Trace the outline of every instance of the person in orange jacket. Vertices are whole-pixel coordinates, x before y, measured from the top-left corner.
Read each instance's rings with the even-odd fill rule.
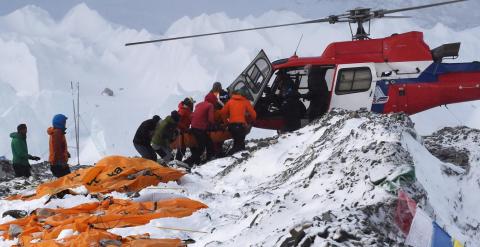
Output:
[[[192,97],[188,97],[178,104],[178,111],[180,118],[177,128],[178,128],[181,135],[187,132],[190,127],[191,122],[192,118],[193,107],[195,102]],[[186,151],[186,147],[183,146],[183,138],[182,140],[182,148],[177,149],[176,151],[175,160],[183,161],[182,160],[184,155]]]
[[[233,137],[234,143],[233,147],[228,154],[231,155],[237,152],[245,149],[245,138],[247,134],[247,130],[248,126],[247,118],[253,122],[256,118],[256,113],[250,101],[245,98],[245,92],[241,90],[236,90],[233,94],[232,98],[226,103],[221,112],[224,117],[224,119],[228,119],[228,129]]]
[[[50,167],[52,174],[56,177],[62,177],[70,173],[70,169],[67,162],[70,157],[70,155],[67,149],[67,144],[65,136],[66,124],[67,117],[62,114],[58,114],[53,117],[52,123],[52,127],[49,127],[47,131],[50,137],[49,140],[49,157]]]

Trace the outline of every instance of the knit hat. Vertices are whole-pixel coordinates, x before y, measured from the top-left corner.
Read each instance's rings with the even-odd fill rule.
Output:
[[[172,111],[170,115],[173,121],[174,120],[175,122],[179,122],[180,118],[179,113],[175,110],[173,111]]]
[[[215,81],[212,87],[212,92],[220,92],[222,90],[222,86],[220,82],[217,81],[216,83]]]
[[[19,124],[17,127],[17,132],[21,132],[20,131],[27,128],[26,124]]]
[[[55,128],[65,130],[66,128],[66,120],[68,119],[65,115],[61,114],[58,114],[54,116],[52,120],[52,126]]]

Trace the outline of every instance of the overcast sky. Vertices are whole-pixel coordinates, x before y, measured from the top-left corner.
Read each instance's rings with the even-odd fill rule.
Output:
[[[321,18],[331,14],[337,14],[349,9],[361,6],[376,8],[395,8],[443,1],[445,0],[0,0],[0,15],[4,15],[29,4],[33,4],[46,10],[56,19],[63,17],[72,7],[80,3],[84,2],[91,8],[96,10],[108,20],[129,27],[137,29],[145,28],[154,33],[162,33],[176,20],[184,16],[197,16],[203,13],[211,14],[217,12],[223,12],[232,17],[242,18],[249,15],[257,16],[270,10],[286,10],[298,13],[306,18]],[[460,3],[447,7],[439,7],[429,10],[406,12],[405,15],[412,15],[419,24],[428,26],[440,21],[456,29],[461,29],[480,25],[480,0],[471,0],[464,3]]]

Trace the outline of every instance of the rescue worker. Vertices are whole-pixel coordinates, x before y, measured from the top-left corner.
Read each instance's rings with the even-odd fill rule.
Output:
[[[217,103],[215,105],[214,114],[215,124],[209,128],[210,131],[216,131],[225,130],[223,123],[223,118],[220,111],[230,98],[230,96],[228,92],[222,88],[221,82],[215,82],[212,87],[211,93],[215,95],[217,99]],[[223,157],[226,155],[223,151],[223,147],[224,141],[220,141],[222,142],[211,143],[213,152],[213,156],[218,157]]]
[[[136,131],[133,141],[134,146],[137,151],[141,156],[143,158],[155,161],[157,161],[157,156],[155,150],[151,146],[151,142],[153,134],[157,125],[160,120],[160,118],[157,114],[150,119],[143,121]]]
[[[70,173],[70,169],[67,162],[70,157],[70,155],[67,149],[67,144],[65,136],[66,127],[66,123],[67,117],[62,114],[58,114],[53,117],[52,122],[52,127],[48,128],[47,132],[49,136],[49,156],[50,168],[53,175],[58,178],[66,175]]]
[[[228,101],[230,97],[228,92],[223,89],[221,83],[219,82],[215,82],[212,87],[212,90],[209,92],[215,95],[217,99],[217,103],[213,106],[215,106],[215,109],[221,109]]]
[[[205,97],[204,101],[196,105],[193,114],[192,113],[191,132],[196,140],[197,146],[191,149],[192,155],[184,162],[191,166],[195,164],[199,164],[201,161],[201,156],[206,148],[207,154],[207,160],[211,159],[213,155],[213,152],[210,138],[209,137],[207,131],[210,125],[214,124],[214,106],[217,102],[217,99],[214,94],[210,93]]]
[[[157,125],[154,132],[151,143],[152,148],[160,155],[164,162],[168,162],[173,159],[172,150],[170,147],[170,143],[176,138],[177,132],[177,126],[180,119],[179,113],[176,111],[172,111],[172,113],[159,123]]]
[[[324,68],[312,66],[308,66],[308,88],[309,90],[305,97],[306,99],[310,100],[310,103],[308,111],[309,119],[311,121],[321,116],[328,111],[328,104],[330,96],[329,93],[327,83],[325,78],[326,72]]]
[[[27,178],[31,176],[31,167],[28,160],[32,160],[36,161],[40,160],[40,158],[29,154],[26,140],[27,134],[27,127],[24,123],[17,126],[17,132],[10,133],[11,141],[11,146],[13,157],[12,164],[13,162],[13,168],[15,173],[15,177],[25,177]]]
[[[256,113],[251,104],[250,101],[245,98],[246,92],[241,89],[236,91],[235,91],[231,99],[227,103],[222,110],[222,114],[224,117],[224,119],[228,119],[228,129],[233,137],[234,143],[233,147],[228,154],[231,155],[237,152],[245,149],[245,138],[247,134],[247,130],[249,127],[247,121],[247,117],[253,122],[256,118]]]
[[[188,130],[190,127],[193,109],[194,104],[195,102],[192,97],[188,97],[178,104],[178,111],[180,118],[178,125],[179,134],[183,136]],[[182,161],[184,155],[186,151],[186,148],[183,143],[183,138],[180,140],[182,141],[181,145],[182,147],[177,149],[175,157],[175,161],[176,160]]]
[[[292,131],[298,130],[301,126],[301,119],[305,116],[306,112],[306,108],[304,104],[300,100],[301,95],[296,91],[290,90],[285,94],[285,99],[282,104],[280,109],[285,125],[283,130],[287,132]]]

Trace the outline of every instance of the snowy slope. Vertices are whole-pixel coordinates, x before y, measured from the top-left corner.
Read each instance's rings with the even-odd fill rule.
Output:
[[[304,35],[298,54],[304,56],[320,55],[329,42],[350,39],[347,26],[311,25],[270,30],[135,47],[124,47],[123,43],[167,36],[256,26],[304,20],[299,14],[287,11],[270,11],[257,16],[248,16],[242,19],[232,18],[224,13],[204,14],[194,17],[183,17],[174,22],[163,35],[150,33],[145,30],[135,30],[109,21],[85,4],[79,4],[61,18],[54,18],[43,9],[33,6],[24,7],[0,18],[0,121],[0,155],[10,156],[8,133],[14,131],[17,124],[24,122],[29,125],[29,146],[32,153],[46,158],[48,151],[46,129],[55,113],[64,113],[70,116],[69,129],[73,129],[71,104],[70,81],[79,81],[81,85],[81,163],[91,163],[103,156],[113,154],[132,155],[136,154],[130,142],[139,123],[154,114],[164,115],[175,109],[179,100],[190,95],[197,99],[201,99],[213,81],[221,81],[227,86],[261,48],[265,49],[271,60],[288,57],[292,54],[300,35]],[[480,37],[479,27],[456,31],[442,24],[423,29],[412,20],[387,21],[375,22],[374,37],[413,30],[424,30],[427,42],[433,47],[448,42],[462,40],[461,61],[478,60],[479,54],[476,44]],[[443,108],[439,108],[413,118],[420,133],[427,134],[442,127],[462,124],[480,128],[478,102],[449,107],[455,114]],[[114,97],[104,96],[100,93],[107,87],[113,90]],[[72,132],[68,132],[67,136],[70,144],[74,144]],[[337,4],[328,8],[345,9]],[[348,1],[349,6],[356,2]],[[69,151],[74,154],[73,148]]]
[[[479,241],[480,213],[478,209],[480,186],[478,182],[480,167],[478,156],[480,132],[465,128],[453,129],[441,132],[424,139],[417,135],[409,118],[400,114],[380,115],[363,112],[334,111],[322,119],[298,131],[277,137],[248,142],[248,151],[230,157],[216,160],[194,169],[192,174],[184,176],[178,184],[173,182],[143,189],[133,200],[156,200],[173,197],[187,197],[200,200],[210,207],[183,219],[171,218],[157,219],[144,226],[112,229],[111,232],[125,236],[135,234],[149,233],[153,237],[178,237],[197,241],[191,246],[279,246],[288,240],[297,241],[304,246],[324,246],[328,243],[340,246],[402,246],[405,237],[394,224],[393,219],[397,196],[389,190],[391,186],[379,182],[384,176],[388,180],[408,168],[414,167],[417,180],[390,184],[410,194],[424,210],[453,236],[473,247]],[[442,162],[427,150],[447,148],[452,146],[459,150],[467,150],[469,169],[465,170],[453,164]],[[46,198],[26,202],[14,201],[0,201],[0,214],[8,209],[21,207],[29,211],[44,205]],[[70,206],[94,200],[89,196],[70,196],[54,200],[45,207]],[[122,193],[111,193],[113,197],[128,198]],[[177,228],[185,231],[157,229],[157,227]],[[0,223],[8,221],[10,217],[0,219]],[[459,172],[452,174],[448,169]]]
[[[180,195],[203,200],[210,208],[189,218],[179,221],[170,219],[154,220],[147,226],[112,230],[112,232],[125,235],[135,233],[148,232],[156,236],[178,236],[197,240],[196,246],[278,246],[292,235],[291,228],[307,233],[302,242],[313,240],[314,246],[324,246],[327,242],[343,246],[355,246],[362,243],[371,246],[401,246],[404,237],[394,225],[392,218],[397,195],[387,192],[385,185],[374,185],[373,181],[384,175],[392,174],[410,166],[414,166],[418,181],[413,183],[402,183],[398,186],[408,193],[441,225],[455,237],[472,245],[479,241],[478,230],[480,219],[477,208],[473,207],[475,201],[478,206],[480,187],[476,182],[480,169],[476,154],[472,154],[470,172],[452,177],[441,171],[444,166],[449,166],[431,155],[416,137],[411,120],[403,115],[378,116],[367,113],[333,112],[320,121],[296,132],[278,137],[256,141],[249,144],[249,152],[211,162],[194,170],[194,174],[184,177],[180,185],[170,184],[162,187],[183,189]],[[209,233],[181,233],[170,231],[158,231],[154,226],[174,227],[204,231]],[[479,132],[474,132],[477,147],[455,140],[450,142],[466,148],[478,148]],[[143,198],[153,198],[162,194],[154,190],[141,191]],[[453,185],[461,180],[461,187]],[[463,200],[458,198],[459,193],[464,196]]]

